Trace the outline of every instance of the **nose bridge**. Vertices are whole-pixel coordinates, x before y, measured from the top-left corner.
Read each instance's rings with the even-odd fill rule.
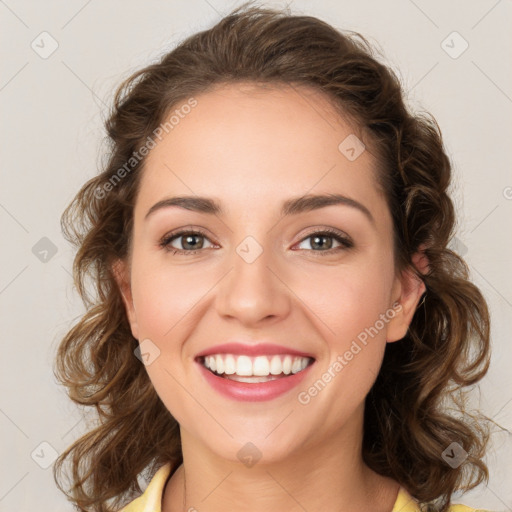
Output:
[[[220,315],[236,317],[243,323],[255,323],[269,316],[278,317],[286,314],[289,307],[289,299],[286,287],[278,277],[278,258],[273,258],[273,252],[270,247],[266,247],[252,236],[247,236],[235,248],[229,262],[231,270],[221,284],[221,290],[217,299],[217,310]]]

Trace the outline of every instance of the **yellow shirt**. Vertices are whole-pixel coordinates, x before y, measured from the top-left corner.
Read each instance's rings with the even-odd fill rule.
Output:
[[[123,508],[120,512],[161,512],[161,503],[165,484],[170,473],[170,463],[159,469],[154,476],[143,494]],[[404,488],[400,487],[398,495],[392,510],[392,512],[421,512],[418,504]],[[449,512],[486,512],[480,509],[476,510],[467,506],[460,504],[450,505]]]

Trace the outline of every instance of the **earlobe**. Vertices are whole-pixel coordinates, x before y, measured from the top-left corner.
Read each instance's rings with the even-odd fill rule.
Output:
[[[386,340],[392,342],[401,340],[406,334],[413,317],[422,297],[426,291],[425,283],[419,278],[411,268],[403,270],[401,277],[396,282],[399,295],[395,300],[399,303],[400,307],[394,308],[397,312],[395,316],[389,322],[387,331]],[[420,251],[414,254],[411,261],[422,274],[426,274],[429,269],[429,264],[428,259],[420,247]]]
[[[139,338],[138,331],[138,327],[131,289],[130,274],[127,264],[121,260],[116,260],[112,265],[112,272],[122,298],[133,336],[137,339]]]

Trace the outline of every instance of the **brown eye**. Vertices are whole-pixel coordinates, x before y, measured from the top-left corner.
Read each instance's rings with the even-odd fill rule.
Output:
[[[199,250],[204,249],[204,240],[209,240],[204,233],[197,231],[181,231],[167,235],[161,240],[159,245],[166,250],[170,252],[182,254],[194,254]],[[172,243],[178,240],[178,244],[182,247],[175,247]]]
[[[309,243],[311,250],[315,252],[326,253],[330,253],[336,251],[350,248],[354,246],[352,240],[346,236],[342,235],[336,231],[330,230],[324,230],[311,233],[300,242],[302,243],[307,240],[311,240]],[[332,247],[335,242],[339,244],[337,247]]]

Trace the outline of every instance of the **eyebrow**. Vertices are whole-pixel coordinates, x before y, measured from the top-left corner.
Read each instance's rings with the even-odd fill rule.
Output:
[[[281,210],[281,216],[286,216],[295,215],[315,210],[334,205],[345,205],[356,209],[363,213],[373,225],[375,220],[368,208],[354,199],[338,194],[326,194],[314,195],[310,194],[302,196],[291,198],[283,202]],[[148,211],[145,216],[145,220],[156,211],[160,209],[174,206],[201,213],[215,215],[223,215],[223,210],[219,203],[215,200],[211,198],[198,196],[177,196],[163,199],[154,204]]]

